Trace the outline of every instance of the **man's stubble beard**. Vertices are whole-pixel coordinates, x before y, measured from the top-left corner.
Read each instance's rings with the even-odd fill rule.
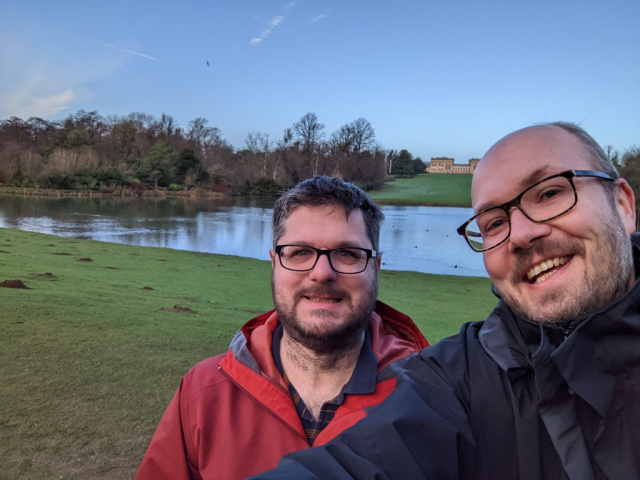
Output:
[[[523,266],[531,265],[531,259],[535,253],[546,255],[545,252],[568,251],[574,252],[574,256],[582,256],[586,267],[581,282],[577,283],[573,289],[557,288],[541,293],[533,301],[530,297],[524,301],[520,300],[507,289],[503,292],[498,288],[500,294],[505,303],[517,314],[533,322],[546,324],[564,322],[597,310],[607,305],[628,291],[633,272],[632,248],[630,240],[621,220],[616,215],[609,229],[600,232],[601,241],[592,249],[589,259],[583,241],[576,239],[560,240],[541,240],[532,248],[523,253],[517,258],[515,272],[522,272]],[[523,280],[514,276],[508,280],[512,285]]]
[[[333,329],[320,332],[312,325],[305,325],[297,315],[296,309],[302,295],[324,295],[331,296],[336,293],[343,297],[343,301],[352,301],[352,296],[346,291],[324,286],[302,289],[295,293],[292,305],[288,305],[278,298],[276,282],[272,273],[271,282],[273,299],[279,319],[289,337],[295,342],[320,355],[335,355],[349,350],[361,341],[361,335],[367,327],[369,323],[376,304],[378,287],[377,275],[373,278],[367,296],[363,297],[360,303],[352,306],[353,310],[347,321]],[[313,311],[313,316],[329,321],[335,316],[333,311],[318,309]]]

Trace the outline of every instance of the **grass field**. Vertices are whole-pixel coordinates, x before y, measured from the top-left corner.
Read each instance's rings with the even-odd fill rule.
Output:
[[[30,289],[0,288],[0,365],[0,478],[132,478],[159,419],[183,374],[197,361],[225,350],[233,334],[247,320],[271,307],[269,262],[233,257],[95,242],[0,229],[0,282],[19,279]],[[413,317],[431,343],[458,331],[463,321],[483,319],[495,304],[487,279],[429,275],[392,271],[380,273],[380,298]],[[196,313],[180,313],[160,310],[178,305]]]
[[[472,175],[452,175],[422,174],[413,178],[399,179],[393,182],[385,183],[381,189],[367,192],[374,201],[385,204],[406,205],[457,206],[471,207],[471,183]]]

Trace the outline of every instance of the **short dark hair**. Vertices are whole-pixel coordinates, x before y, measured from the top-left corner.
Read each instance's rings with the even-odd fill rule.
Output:
[[[384,215],[364,191],[352,183],[328,176],[315,176],[300,183],[286,192],[277,200],[274,208],[273,221],[274,247],[285,232],[285,222],[294,210],[303,206],[312,207],[333,206],[343,209],[347,216],[354,210],[358,209],[362,211],[368,237],[373,245],[373,249],[378,250],[380,230]]]

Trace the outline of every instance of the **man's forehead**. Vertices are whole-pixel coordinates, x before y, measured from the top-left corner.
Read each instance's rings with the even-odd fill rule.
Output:
[[[322,205],[302,205],[292,209],[288,216],[287,221],[293,217],[295,219],[305,219],[309,220],[320,219],[328,217],[333,217],[348,221],[349,217],[360,210],[356,209],[348,213],[345,208],[339,205],[327,204]]]
[[[355,209],[348,213],[342,206],[328,205],[322,206],[301,206],[293,210],[285,222],[284,236],[293,237],[300,239],[309,237],[310,241],[320,234],[325,237],[339,237],[346,241],[357,241],[360,237],[367,238],[366,226],[362,209]],[[335,238],[336,242],[341,239]]]
[[[510,174],[508,169],[502,172],[498,169],[495,174],[497,176],[505,176],[504,181],[500,183],[505,187],[500,192],[492,188],[488,193],[493,194],[488,196],[488,199],[481,186],[478,187],[480,193],[472,197],[472,202],[474,211],[479,212],[496,205],[493,197],[500,197],[502,192],[507,196],[509,200],[532,185],[547,177],[564,170],[559,170],[555,166],[547,164],[534,169],[518,178],[512,173]],[[478,182],[484,181],[480,176]]]
[[[571,169],[591,168],[591,163],[585,149],[575,137],[559,127],[546,126],[529,127],[506,136],[494,145],[481,160],[472,180],[472,202],[474,211],[478,212],[509,200],[528,187],[548,176]]]

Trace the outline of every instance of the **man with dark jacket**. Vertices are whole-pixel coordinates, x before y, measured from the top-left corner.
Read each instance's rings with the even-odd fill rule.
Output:
[[[328,177],[315,177],[300,184],[279,198],[274,209],[274,247],[270,253],[272,265],[272,287],[275,309],[249,321],[234,337],[228,352],[197,364],[183,379],[156,430],[137,474],[138,480],[177,479],[239,479],[275,467],[281,457],[291,452],[323,444],[364,417],[369,409],[382,401],[395,387],[397,373],[410,356],[415,356],[428,343],[410,318],[376,300],[381,254],[378,249],[382,213],[363,191],[352,184]]]
[[[635,195],[596,142],[583,129],[571,124],[559,122],[526,128],[510,134],[494,145],[478,164],[471,187],[475,215],[458,229],[473,250],[483,253],[485,266],[501,299],[487,321],[465,324],[459,334],[428,348],[406,364],[395,391],[365,419],[323,447],[287,456],[278,469],[259,478],[466,479],[569,479],[573,480],[634,479],[640,478],[640,284],[636,280],[640,265],[640,242],[635,233]]]

